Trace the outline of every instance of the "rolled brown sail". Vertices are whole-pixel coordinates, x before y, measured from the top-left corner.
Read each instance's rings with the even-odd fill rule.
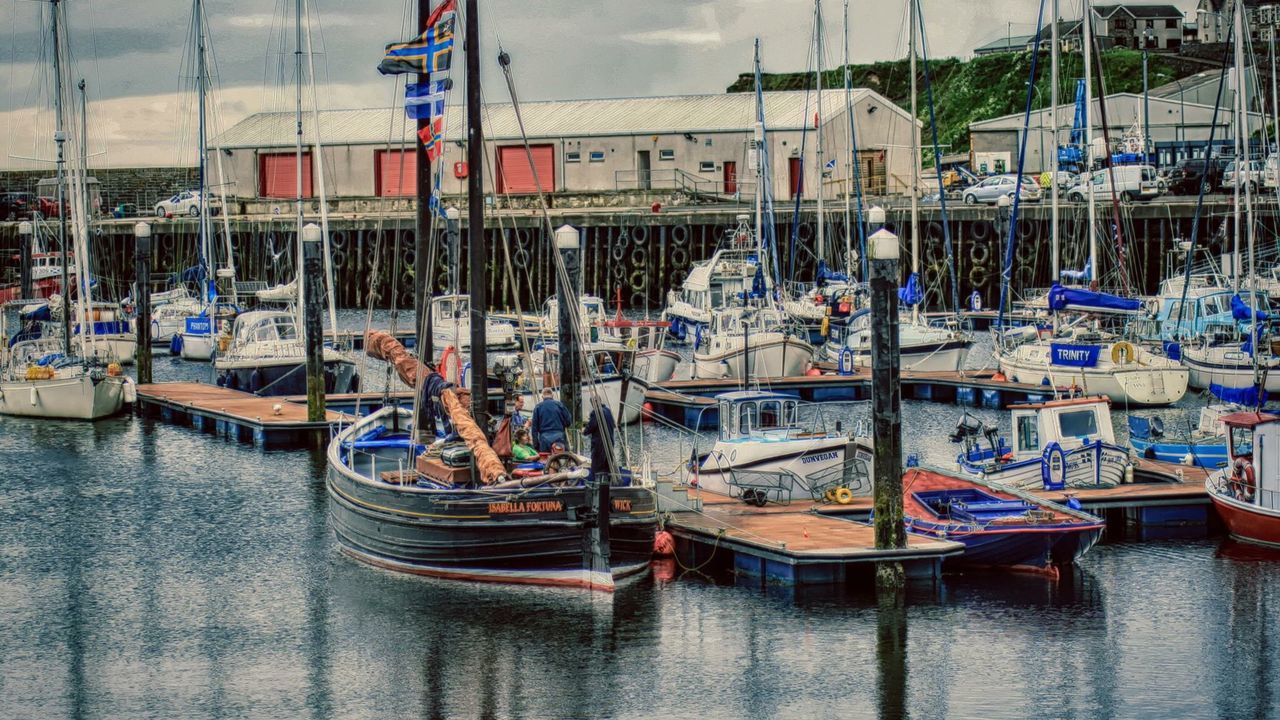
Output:
[[[401,380],[410,387],[417,387],[419,378],[425,378],[436,371],[428,365],[421,362],[414,356],[391,334],[377,330],[371,330],[365,335],[365,353],[370,357],[388,362],[394,367]]]
[[[459,399],[457,393],[452,389],[445,389],[441,394],[441,400],[449,416],[455,430],[466,442],[471,452],[481,476],[482,483],[487,486],[507,480],[504,465],[487,441],[486,436],[470,414],[466,404]]]

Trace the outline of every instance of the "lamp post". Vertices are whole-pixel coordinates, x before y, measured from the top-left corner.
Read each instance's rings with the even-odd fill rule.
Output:
[[[33,237],[34,225],[28,221],[19,222],[18,231],[20,238],[20,289],[22,298],[31,298],[33,294],[32,269]]]
[[[135,247],[135,279],[136,341],[135,360],[137,383],[148,384],[152,382],[150,278],[151,266],[151,226],[145,222],[139,222],[134,225]]]

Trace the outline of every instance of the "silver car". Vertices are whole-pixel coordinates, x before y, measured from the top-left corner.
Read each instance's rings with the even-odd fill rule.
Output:
[[[963,201],[967,206],[980,203],[987,204],[996,204],[1000,197],[1008,196],[1012,197],[1017,179],[1016,174],[1004,174],[990,177],[966,189],[963,193]],[[1038,202],[1041,198],[1042,192],[1038,183],[1032,178],[1024,175],[1021,180],[1020,197],[1022,201]]]

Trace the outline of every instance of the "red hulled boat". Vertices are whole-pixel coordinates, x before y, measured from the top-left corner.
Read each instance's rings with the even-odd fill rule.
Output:
[[[1226,467],[1212,474],[1205,483],[1210,497],[1232,537],[1242,541],[1280,549],[1280,416],[1258,412],[1239,412],[1221,418],[1228,431],[1228,462]]]

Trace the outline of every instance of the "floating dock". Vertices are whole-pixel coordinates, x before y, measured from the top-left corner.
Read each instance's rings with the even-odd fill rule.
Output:
[[[136,405],[140,414],[158,418],[169,424],[188,425],[194,429],[243,442],[265,449],[306,446],[327,441],[332,427],[350,415],[332,410],[326,411],[326,421],[308,422],[305,398],[263,397],[245,392],[202,383],[160,383],[138,385]],[[335,402],[344,396],[334,396]]]
[[[772,584],[797,585],[840,584],[854,577],[871,577],[878,562],[901,561],[909,578],[934,580],[940,573],[943,559],[963,552],[963,544],[909,535],[906,549],[876,550],[873,526],[849,519],[820,514],[812,503],[800,502],[790,505],[769,504],[763,507],[750,506],[736,499],[703,491],[700,495],[701,511],[673,511],[665,527],[677,540],[677,552],[683,566],[707,571],[724,570]]]
[[[1042,402],[1052,398],[1054,390],[1048,386],[1026,384],[992,379],[997,370],[985,369],[959,372],[901,372],[902,398],[957,404],[962,406],[1000,409],[1017,402]],[[665,381],[651,385],[645,395],[652,413],[690,429],[699,430],[717,427],[718,409],[714,396],[721,393],[741,389],[744,383],[735,379],[692,379]],[[833,366],[819,363],[820,375],[759,379],[760,387],[813,402],[866,400],[870,398],[870,370],[861,368],[850,374],[837,374]]]

